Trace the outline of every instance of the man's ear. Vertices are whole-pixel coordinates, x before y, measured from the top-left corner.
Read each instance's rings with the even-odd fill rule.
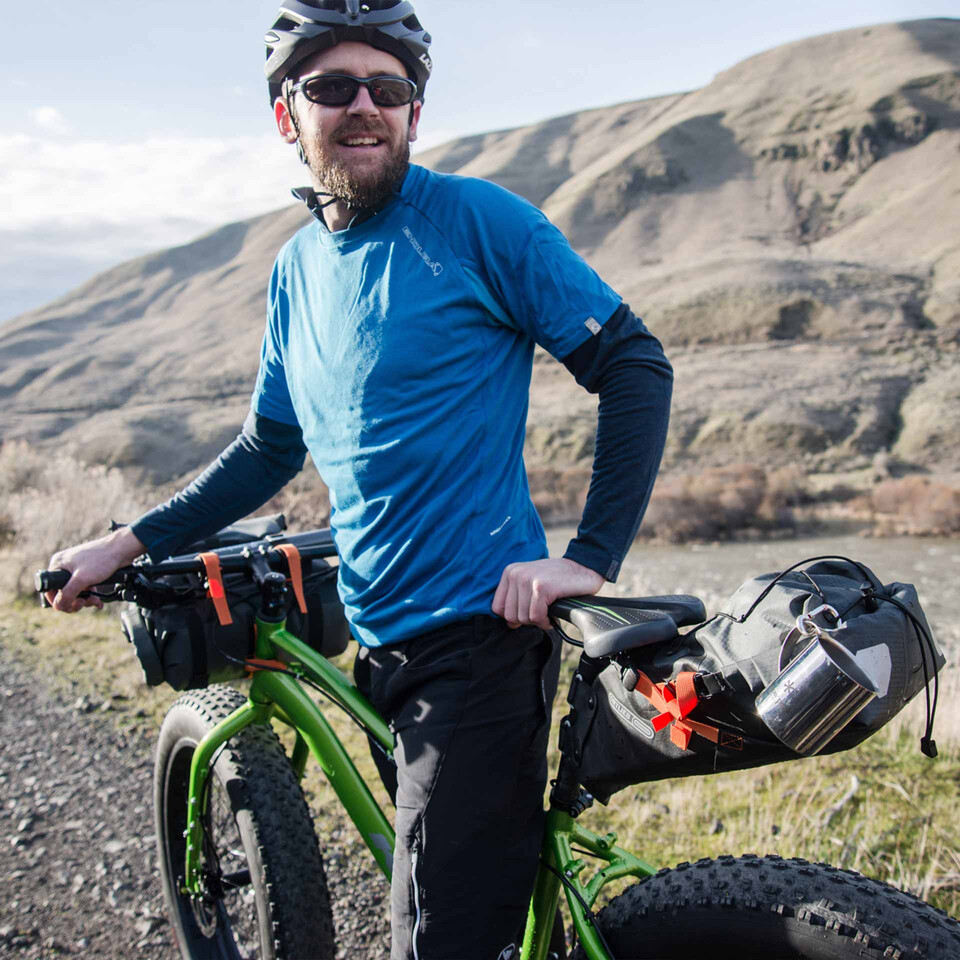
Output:
[[[414,142],[417,138],[417,132],[422,106],[422,101],[416,100],[411,105],[410,119],[408,133],[408,142]]]
[[[283,97],[278,97],[274,104],[274,109],[275,119],[279,133],[284,141],[291,144],[296,142],[299,136],[295,125],[286,101]]]

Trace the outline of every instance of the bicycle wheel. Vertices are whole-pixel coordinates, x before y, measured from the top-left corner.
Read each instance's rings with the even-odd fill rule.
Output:
[[[956,960],[960,955],[960,923],[917,898],[853,872],[802,860],[747,855],[684,863],[635,884],[600,911],[597,922],[616,960],[671,960],[701,955],[720,960],[761,957],[765,960],[894,960],[923,957],[927,960]],[[581,944],[573,954],[574,960],[586,957]]]
[[[155,820],[164,895],[181,954],[190,960],[230,960],[333,957],[335,950],[329,898],[322,861],[307,804],[287,756],[272,729],[262,725],[249,726],[227,743],[216,758],[211,775],[200,864],[206,895],[200,903],[180,892],[184,873],[187,796],[191,760],[197,743],[209,730],[247,700],[234,689],[216,686],[182,695],[168,711],[160,731],[154,779]]]

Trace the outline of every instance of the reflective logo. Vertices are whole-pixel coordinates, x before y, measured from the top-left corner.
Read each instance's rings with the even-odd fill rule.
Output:
[[[490,536],[494,536],[503,530],[505,526],[509,523],[512,518],[513,517],[508,515],[504,521],[495,529],[490,532]]]
[[[432,65],[432,60],[426,52],[420,55],[419,59],[424,65],[429,73],[432,73],[433,63]]]
[[[434,276],[439,276],[443,271],[443,266],[438,262],[431,259],[414,236],[408,227],[404,226],[402,231],[427,267],[433,272]]]
[[[634,714],[625,706],[611,694],[608,694],[608,700],[614,712],[626,723],[647,739],[651,741],[655,740],[655,732],[652,726],[646,721]]]

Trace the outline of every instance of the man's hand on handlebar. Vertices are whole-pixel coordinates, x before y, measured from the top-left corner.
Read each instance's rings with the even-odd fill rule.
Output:
[[[492,604],[492,613],[505,619],[512,628],[527,624],[536,624],[545,630],[552,627],[546,610],[552,602],[565,597],[597,594],[605,581],[601,574],[566,558],[549,558],[540,560],[514,563],[507,566],[504,570]]]
[[[125,526],[101,538],[60,551],[52,556],[49,562],[49,569],[59,569],[71,572],[71,579],[60,592],[50,591],[45,594],[46,599],[58,612],[73,613],[85,607],[102,608],[103,602],[96,596],[78,597],[80,593],[104,581],[119,568],[128,564],[145,552],[145,545]]]

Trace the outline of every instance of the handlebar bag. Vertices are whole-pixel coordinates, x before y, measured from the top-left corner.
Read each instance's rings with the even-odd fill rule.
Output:
[[[854,747],[891,720],[943,666],[946,660],[931,635],[914,586],[895,582],[883,585],[866,566],[844,559],[820,560],[782,574],[770,573],[745,581],[716,616],[681,637],[622,655],[599,671],[592,683],[582,673],[574,677],[568,698],[571,707],[570,724],[560,729],[563,749],[578,765],[581,784],[604,804],[613,793],[637,783],[750,768],[801,757],[771,734],[756,712],[755,699],[779,675],[781,658],[796,641],[798,618],[828,604],[837,611],[844,626],[826,632],[869,668],[881,691],[820,753],[833,753]],[[898,604],[902,604],[917,619],[922,631]]]
[[[134,646],[143,671],[145,684],[155,686],[166,683],[176,690],[196,689],[246,677],[243,661],[254,653],[254,626],[260,603],[259,590],[249,577],[236,573],[222,576],[233,624],[221,626],[212,601],[206,597],[150,608],[127,604],[121,615],[124,632]],[[304,616],[291,596],[288,605],[286,628],[324,656],[337,656],[346,650],[351,635],[336,587],[337,569],[322,559],[303,560],[302,575],[307,612]],[[166,585],[185,589],[196,588],[198,578],[187,575],[171,575],[159,579]],[[198,552],[208,548],[211,541],[221,545],[225,531],[221,531],[209,540],[195,545]],[[237,524],[226,533],[230,545],[237,544]],[[255,532],[251,530],[247,541],[261,539]]]

